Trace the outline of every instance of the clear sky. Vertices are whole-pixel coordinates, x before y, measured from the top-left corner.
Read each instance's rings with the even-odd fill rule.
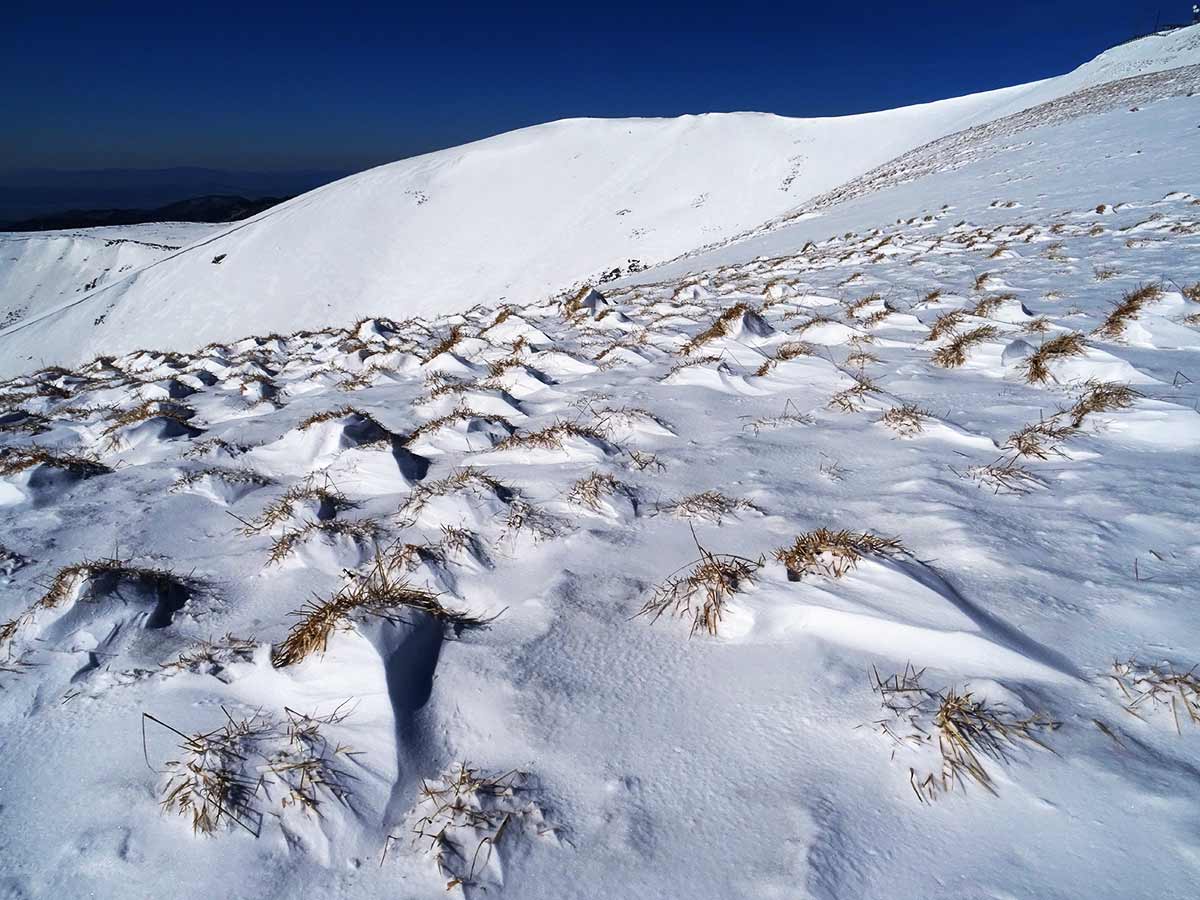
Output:
[[[794,116],[826,116],[894,107],[1034,80],[1067,71],[1112,45],[1163,22],[1190,20],[1190,2],[1131,0],[871,3],[629,3],[475,4],[236,3],[38,2],[7,0],[0,15],[0,170],[30,166],[71,168],[201,166],[239,169],[360,168],[557,118],[577,116],[669,116],[710,111],[759,110]]]

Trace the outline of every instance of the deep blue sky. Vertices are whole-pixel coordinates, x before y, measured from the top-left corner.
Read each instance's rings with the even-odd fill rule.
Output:
[[[201,166],[243,169],[358,168],[557,118],[573,116],[668,116],[703,111],[762,110],[797,116],[832,115],[899,106],[1042,78],[1068,70],[1115,43],[1153,27],[1158,11],[1165,22],[1190,19],[1190,2],[1103,0],[878,3],[728,2],[706,8],[701,4],[554,3],[517,6],[449,3],[427,7],[287,4],[44,2],[8,1],[0,15],[0,170],[29,166],[67,168]]]

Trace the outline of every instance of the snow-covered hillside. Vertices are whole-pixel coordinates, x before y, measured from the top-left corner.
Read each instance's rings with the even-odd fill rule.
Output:
[[[401,318],[540,298],[636,260],[649,265],[737,235],[914,147],[956,131],[1116,78],[1200,62],[1200,29],[1191,28],[1118,47],[1072,73],[1038,83],[891,111],[829,119],[791,119],[756,113],[690,116],[671,120],[569,120],[538,126],[372,170],[311,192],[121,279],[61,303],[61,294],[48,294],[16,324],[0,330],[0,371],[14,373],[41,359],[71,365],[102,352],[124,352],[144,345],[182,349],[244,333],[314,328],[375,313]]]
[[[228,341],[188,353],[145,351],[0,382],[0,898],[195,898],[713,898],[1193,898],[1200,873],[1200,630],[1195,591],[1200,552],[1200,103],[1183,72],[1074,100],[1036,124],[1020,119],[934,143],[764,231],[578,295],[483,308],[480,293],[445,294],[460,274],[412,259],[430,281],[387,297],[405,318],[320,322],[323,329]],[[206,279],[252,249],[277,283],[253,281],[267,310],[318,269],[292,252],[318,246],[323,215],[339,253],[353,231],[363,272],[391,272],[390,205],[367,190],[399,170],[387,168],[331,187],[147,271],[117,295],[148,316],[141,291],[176,283],[199,256]],[[233,280],[208,300],[224,320],[186,319],[188,346],[213,333],[260,330],[255,297]],[[4,339],[33,350],[103,309],[88,303]],[[319,283],[333,321],[358,308],[365,282]],[[434,297],[449,310],[419,318],[406,313]],[[576,192],[554,210],[590,209]]]
[[[110,285],[127,275],[218,230],[222,226],[191,223],[160,223],[148,225],[106,227],[65,231],[21,233],[0,233],[0,327],[7,328],[44,313],[48,310],[70,304],[101,287]]]

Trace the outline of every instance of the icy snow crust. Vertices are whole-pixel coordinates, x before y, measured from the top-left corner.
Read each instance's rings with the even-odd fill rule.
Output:
[[[398,318],[460,312],[475,304],[526,303],[616,269],[627,270],[632,259],[647,266],[737,236],[922,144],[1112,80],[1200,62],[1200,29],[1190,28],[1120,46],[1060,78],[907,108],[837,118],[794,119],[759,113],[712,114],[668,119],[567,120],[536,126],[371,170],[303,195],[83,294],[44,296],[17,322],[0,327],[0,374],[14,374],[44,363],[75,365],[99,353],[121,353],[148,346],[182,350],[203,341],[231,340],[247,332],[291,331],[380,313]]]
[[[141,351],[0,382],[0,805],[0,897],[443,897],[746,897],[1192,897],[1197,876],[1200,732],[1187,674],[1200,658],[1194,582],[1200,558],[1200,286],[1199,99],[1180,94],[1174,73],[1130,108],[1092,109],[1019,132],[980,134],[906,178],[879,184],[807,218],[594,291],[417,318],[370,318],[318,331],[259,335],[181,352]],[[968,691],[1004,730],[977,747],[978,774],[948,764],[936,708]],[[293,628],[318,606],[376,583],[382,571],[408,604],[354,608],[301,660],[286,655]],[[732,573],[712,627],[692,628],[701,600],[653,619],[653,607],[707,558]],[[774,556],[820,527],[891,538],[857,558]],[[224,784],[207,822],[213,834],[198,836],[176,788]],[[1144,299],[1113,333],[1113,308],[1134,293]],[[1074,351],[1050,357],[1043,348],[1073,334]]]

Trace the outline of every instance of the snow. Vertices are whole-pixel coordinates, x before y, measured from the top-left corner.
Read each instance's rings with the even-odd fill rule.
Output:
[[[1200,492],[1200,223],[1197,110],[1178,73],[1137,83],[1138,105],[1073,100],[1048,122],[970,131],[911,158],[907,178],[878,178],[800,217],[557,302],[536,292],[496,310],[471,293],[426,316],[349,322],[354,298],[340,294],[323,330],[252,339],[243,313],[224,342],[186,353],[134,352],[80,370],[27,373],[0,385],[0,471],[24,447],[88,456],[106,469],[38,464],[0,478],[0,623],[15,621],[0,661],[0,897],[437,897],[473,897],[1192,897],[1197,877],[1200,726],[1163,695],[1134,702],[1156,666],[1184,673],[1200,661],[1200,628],[1194,610]],[[436,593],[440,607],[356,614],[299,662],[279,657],[298,613],[370,578],[377,548],[411,587]],[[205,837],[161,801],[181,773],[183,735],[237,732],[226,766],[250,786],[244,800]],[[982,697],[1022,734],[980,756],[982,779],[939,785],[943,757],[932,734],[938,690]],[[710,633],[687,616],[637,614],[702,554],[736,556],[747,570]],[[820,527],[900,539],[834,578],[828,550],[803,571],[774,555]],[[1084,335],[1079,354],[1049,360],[1046,381],[1026,377],[1032,354],[1067,333]],[[1116,337],[1096,332],[1125,293],[1160,283]],[[1075,421],[1074,406],[1105,380],[1137,392]],[[97,570],[51,590],[63,566],[110,557],[124,559],[124,575]],[[936,351],[980,328],[960,367],[935,365]],[[1013,450],[1012,437],[1028,426],[1046,427],[1042,454]],[[908,403],[924,410],[916,428],[896,427]],[[957,325],[930,341],[931,325],[957,312]],[[471,614],[482,627],[439,622],[440,614]],[[131,566],[175,572],[166,585]]]
[[[38,361],[27,350],[36,344],[45,363],[75,365],[95,355],[152,346],[180,350],[245,334],[311,328],[377,314],[399,318],[464,310],[478,303],[531,302],[634,261],[649,265],[740,234],[903,153],[937,138],[1109,80],[1200,61],[1200,30],[1191,28],[1118,47],[1060,78],[901,109],[828,119],[794,119],[759,113],[710,114],[669,119],[576,119],[549,123],[370,170],[304,195],[65,303],[54,304],[0,330],[0,371],[11,375]]]
[[[132,272],[220,229],[218,225],[187,223],[156,223],[156,224],[26,233],[0,233],[0,327],[9,328],[70,303],[103,286],[111,284]]]

